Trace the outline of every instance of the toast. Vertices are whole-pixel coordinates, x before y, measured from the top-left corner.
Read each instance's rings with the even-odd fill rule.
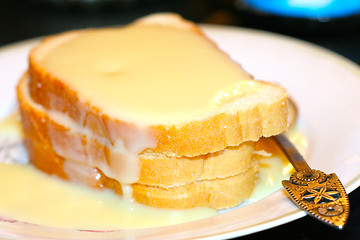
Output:
[[[160,208],[173,208],[180,209],[196,207],[211,207],[217,209],[222,209],[236,206],[248,198],[251,194],[256,183],[258,166],[257,162],[253,161],[246,170],[235,175],[222,178],[218,178],[194,181],[183,185],[168,187],[151,186],[139,183],[134,183],[130,185],[124,185],[102,173],[101,170],[69,161],[55,154],[52,148],[48,146],[26,138],[25,142],[29,153],[30,158],[35,167],[49,174],[58,176],[69,181],[81,184],[98,189],[109,189],[122,196],[140,203]],[[46,163],[43,159],[47,159]]]
[[[111,153],[117,150],[105,139],[97,138],[85,130],[79,127],[69,118],[65,115],[60,113],[54,113],[45,109],[40,105],[34,102],[29,95],[28,84],[28,76],[26,73],[18,84],[17,93],[22,119],[24,134],[27,139],[38,142],[50,149],[57,155],[78,163],[101,169],[106,175],[124,183],[124,180],[118,177],[121,173],[116,174],[111,167]],[[218,152],[192,157],[169,157],[161,153],[153,152],[149,150],[138,155],[139,167],[136,182],[150,186],[165,187],[182,185],[188,183],[199,180],[222,178],[236,175],[246,170],[253,162],[252,154],[253,155],[255,142],[245,142],[235,147],[228,147]],[[130,165],[129,168],[136,168],[136,166]]]
[[[111,189],[118,194],[138,202],[157,207],[176,208],[188,208],[197,206],[212,207],[219,209],[235,206],[249,197],[256,183],[258,165],[253,156],[255,143],[261,138],[278,134],[288,129],[287,96],[286,90],[274,84],[254,79],[223,52],[194,24],[174,14],[155,14],[138,20],[127,26],[119,28],[92,29],[72,31],[48,37],[30,52],[28,72],[21,79],[17,88],[17,92],[26,144],[31,162],[39,169],[47,173],[92,187]]]
[[[127,119],[123,116],[117,117],[110,112],[104,111],[103,106],[96,105],[92,100],[83,96],[82,89],[76,89],[63,79],[58,78],[47,69],[42,63],[42,59],[57,46],[75,39],[79,39],[84,34],[90,36],[100,30],[86,30],[69,32],[47,38],[31,51],[29,59],[30,87],[30,94],[34,101],[47,108],[68,114],[72,118],[80,125],[86,127],[96,135],[107,138],[110,142],[114,143],[119,139],[123,139],[124,145],[128,145],[138,153],[150,148],[155,152],[160,152],[170,156],[184,156],[191,157],[222,150],[228,146],[236,146],[245,141],[256,141],[261,137],[279,134],[287,128],[287,93],[284,89],[271,83],[254,80],[237,64],[232,61],[227,55],[219,50],[216,45],[206,38],[199,28],[175,15],[160,14],[149,16],[138,21],[132,25],[145,25],[174,30],[181,35],[184,31],[191,36],[191,40],[195,38],[202,44],[206,45],[204,51],[213,52],[220,60],[215,63],[221,62],[225,65],[230,65],[237,78],[235,83],[249,83],[247,88],[241,88],[239,96],[235,97],[214,109],[197,109],[194,115],[175,121],[156,121],[144,122],[145,117]],[[201,71],[207,71],[217,66],[207,66]],[[182,58],[183,62],[190,61],[185,57],[191,57],[192,53]],[[171,50],[185,46],[181,45],[171,46]],[[207,83],[207,79],[202,79],[203,88]],[[140,138],[144,139],[142,144],[138,143]],[[185,101],[187,96],[185,96],[179,101]],[[142,104],[149,99],[144,97]],[[178,72],[188,70],[179,68]],[[132,136],[137,136],[135,143]],[[110,29],[109,31],[117,31],[117,29]],[[165,98],[163,102],[169,100]],[[167,59],[163,61],[172,61]],[[169,89],[170,92],[175,90]]]

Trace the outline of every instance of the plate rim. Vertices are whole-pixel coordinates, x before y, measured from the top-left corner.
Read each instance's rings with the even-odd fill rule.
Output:
[[[341,55],[323,47],[306,41],[289,36],[265,31],[233,26],[216,25],[208,24],[199,24],[205,33],[211,38],[210,34],[207,34],[210,31],[224,31],[228,32],[239,31],[246,34],[254,34],[278,39],[282,39],[286,41],[290,41],[309,49],[313,52],[320,55],[322,57],[330,58],[332,62],[338,63],[342,67],[354,74],[360,79],[360,68],[358,64],[348,59]],[[294,208],[292,212],[280,216],[274,219],[244,227],[207,235],[196,236],[190,238],[199,239],[210,239],[227,238],[243,236],[282,225],[300,218],[306,215],[305,213],[295,208]],[[12,51],[19,48],[31,46],[40,41],[44,37],[38,37],[20,41],[13,43],[0,46],[0,55],[7,51]],[[351,192],[360,186],[360,174],[347,183],[345,187],[348,193]],[[185,225],[190,223],[183,223],[185,224],[176,225],[181,228],[181,225]],[[161,227],[164,228],[171,228],[174,226]],[[279,191],[273,194],[279,194]],[[285,217],[286,221],[282,221]]]

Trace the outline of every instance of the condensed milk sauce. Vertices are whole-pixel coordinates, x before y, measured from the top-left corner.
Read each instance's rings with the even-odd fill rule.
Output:
[[[165,125],[177,126],[195,120],[203,119],[217,111],[221,113],[223,107],[235,100],[249,98],[263,85],[255,81],[223,52],[219,51],[213,43],[200,34],[192,31],[171,27],[140,24],[132,24],[122,28],[110,28],[86,30],[77,32],[68,33],[55,39],[52,43],[36,50],[37,54],[29,56],[36,58],[39,68],[43,68],[45,72],[57,78],[77,94],[79,101],[94,106],[107,116],[134,124],[140,130],[134,133],[134,130],[118,131],[118,124],[107,124],[106,127],[111,139],[121,139],[112,144],[108,157],[110,167],[103,165],[96,166],[107,175],[123,183],[130,184],[136,182],[140,169],[137,157],[143,150],[157,146],[155,136],[147,136],[145,129],[150,126]],[[58,144],[54,138],[52,145],[57,152],[68,152],[67,148],[61,148],[65,143]],[[112,137],[112,134],[129,131],[128,136]],[[61,116],[54,119],[62,119],[66,122],[72,122]]]
[[[133,24],[123,28],[110,28],[90,30],[60,38],[60,43],[43,49],[44,53],[38,54],[40,65],[47,72],[65,82],[69,87],[82,96],[84,101],[91,103],[116,119],[120,119],[139,124],[152,125],[190,121],[194,118],[207,114],[214,104],[218,105],[220,100],[229,101],[229,98],[239,98],[243,92],[250,92],[257,87],[256,81],[250,80],[250,76],[225,54],[217,50],[215,45],[200,34],[171,27],[163,27],[146,25]],[[219,89],[225,89],[226,94],[218,97]],[[230,85],[232,91],[227,91]],[[157,89],[154,92],[148,89]]]
[[[182,223],[212,216],[218,214],[214,209],[206,208],[198,208],[182,210],[157,209],[123,199],[111,192],[94,190],[58,179],[40,172],[30,165],[16,163],[25,161],[24,159],[13,159],[16,154],[12,154],[12,159],[6,159],[10,156],[6,150],[6,144],[11,142],[12,148],[18,143],[19,151],[24,148],[20,145],[22,140],[20,126],[16,114],[0,122],[0,143],[1,147],[0,172],[0,214],[1,218],[15,219],[19,221],[47,226],[76,229],[101,230],[128,229],[154,227]],[[277,148],[267,141],[260,141],[258,148],[258,159],[260,163],[259,179],[256,187],[248,203],[261,199],[280,188],[280,180],[287,178],[292,169],[290,165],[279,153]],[[295,129],[289,135],[305,156],[309,153],[306,138]]]

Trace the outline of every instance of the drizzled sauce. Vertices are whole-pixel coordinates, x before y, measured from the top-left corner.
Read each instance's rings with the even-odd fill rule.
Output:
[[[0,201],[0,216],[11,219],[40,225],[64,228],[98,230],[128,229],[153,227],[176,224],[204,218],[216,215],[217,211],[210,208],[197,208],[181,210],[157,209],[126,200],[109,191],[100,191],[73,184],[45,174],[26,164],[9,163],[0,163],[0,190],[1,194]],[[266,140],[261,140],[258,145],[258,159],[260,167],[257,185],[251,197],[245,204],[256,201],[281,188],[280,181],[289,177],[292,168],[273,143]],[[24,149],[21,143],[21,133],[16,115],[13,115],[0,123],[0,140],[9,139],[13,142],[18,142],[18,150]],[[306,157],[309,153],[306,138],[295,129],[288,134],[298,148]],[[21,158],[19,162],[26,163],[26,156],[20,154],[15,156]],[[6,162],[2,155],[1,162]],[[218,213],[226,212],[230,210],[223,210]]]

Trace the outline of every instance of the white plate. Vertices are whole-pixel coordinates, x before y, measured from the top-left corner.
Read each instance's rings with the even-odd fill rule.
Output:
[[[306,123],[312,148],[311,158],[309,162],[313,168],[322,170],[327,173],[334,172],[339,176],[349,193],[360,185],[360,74],[360,70],[357,65],[331,52],[305,42],[282,36],[264,32],[229,27],[205,26],[204,31],[248,71],[256,78],[276,82],[284,86],[296,101],[300,110],[303,121]],[[134,237],[138,237],[142,239],[182,239],[186,238],[199,239],[219,239],[230,238],[245,235],[280,225],[299,218],[305,215],[292,204],[283,191],[279,191],[264,199],[238,209],[209,218],[189,223],[159,228],[125,231],[101,232],[90,232],[74,230],[66,230],[15,222],[0,221],[0,237],[17,238],[59,238],[84,239]],[[0,50],[0,118],[9,113],[15,106],[15,94],[14,90],[17,80],[27,67],[27,57],[29,49],[39,40],[30,40],[5,47]]]

